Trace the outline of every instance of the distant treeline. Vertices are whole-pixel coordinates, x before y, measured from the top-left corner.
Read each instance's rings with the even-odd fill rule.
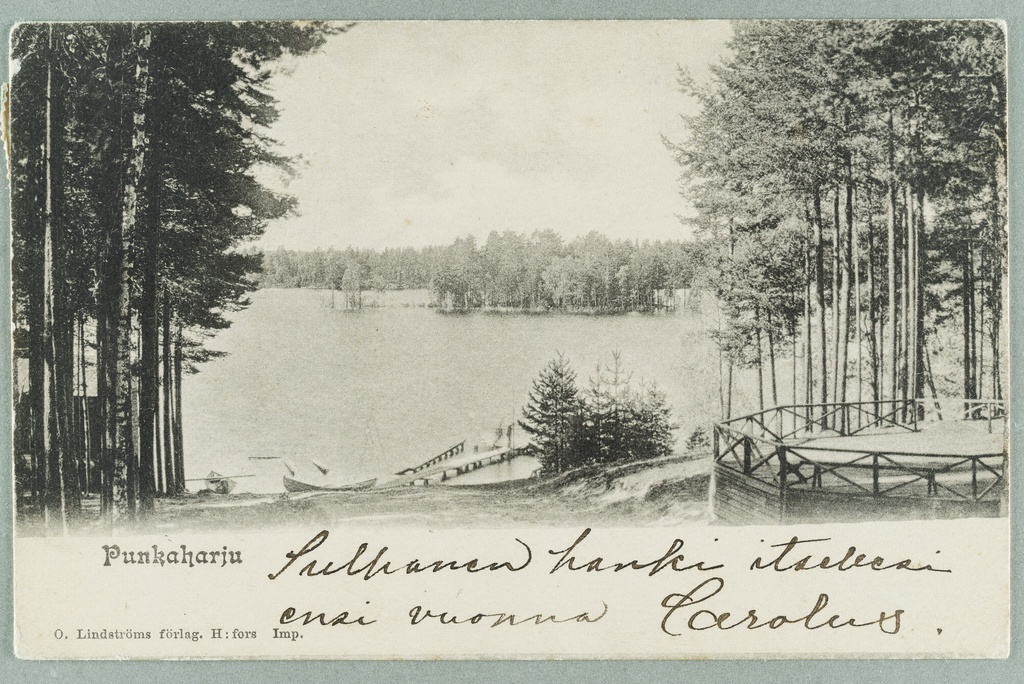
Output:
[[[557,233],[549,230],[534,232],[532,236],[511,231],[491,233],[481,247],[471,235],[446,246],[376,250],[333,250],[295,251],[280,249],[263,254],[263,272],[258,278],[261,287],[287,287],[333,288],[347,292],[349,305],[359,305],[358,293],[365,290],[428,288],[434,305],[442,309],[464,310],[487,307],[533,310],[558,309],[616,311],[647,311],[673,306],[673,292],[689,286],[698,257],[695,243],[676,241],[613,241],[595,231],[566,243]]]

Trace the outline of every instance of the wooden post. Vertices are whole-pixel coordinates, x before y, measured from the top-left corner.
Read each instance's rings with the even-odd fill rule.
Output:
[[[879,483],[879,458],[877,453],[872,454],[872,463],[873,497],[878,497],[880,492]]]
[[[777,449],[777,454],[779,462],[780,496],[780,523],[784,523],[786,514],[787,484],[788,474],[787,447],[779,445]]]
[[[750,474],[751,470],[751,446],[749,437],[743,437],[743,462],[744,474]]]
[[[787,448],[781,445],[777,447],[777,455],[779,462],[779,466],[780,488],[784,491],[786,488],[788,473]]]
[[[972,458],[972,497],[976,502],[978,498],[977,484],[978,486],[977,475],[977,470],[978,458]]]

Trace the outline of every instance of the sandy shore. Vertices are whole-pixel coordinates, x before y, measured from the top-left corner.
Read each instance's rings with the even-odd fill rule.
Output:
[[[356,492],[317,493],[294,495],[222,495],[203,493],[158,500],[155,511],[135,529],[142,534],[178,531],[248,530],[298,526],[410,526],[427,528],[557,526],[597,525],[606,526],[662,526],[703,523],[707,517],[710,456],[687,456],[622,465],[611,469],[586,468],[551,478],[472,486],[389,487]],[[73,533],[86,535],[107,533],[96,512],[76,524]],[[19,535],[41,534],[38,520],[19,520]]]

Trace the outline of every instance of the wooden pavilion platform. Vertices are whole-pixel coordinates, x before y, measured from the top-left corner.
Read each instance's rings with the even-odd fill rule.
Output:
[[[1006,406],[1002,401],[949,399],[940,401],[911,399],[879,402],[782,406],[717,424],[714,435],[714,471],[711,490],[712,511],[718,523],[747,524],[919,519],[998,516],[1006,514],[1007,473]]]

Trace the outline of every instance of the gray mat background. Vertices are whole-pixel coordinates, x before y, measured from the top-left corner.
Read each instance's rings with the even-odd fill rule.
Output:
[[[732,682],[956,682],[960,684],[1024,681],[1021,593],[1021,541],[1022,468],[1011,458],[1013,623],[1011,659],[1003,661],[688,661],[407,662],[44,662],[18,661],[13,654],[11,506],[9,402],[5,400],[0,415],[0,652],[0,682],[107,682],[118,684],[141,682],[272,682],[276,680],[350,682],[493,682],[506,683],[558,681],[587,683],[688,681]],[[0,81],[8,81],[9,29],[18,21],[302,19],[542,19],[913,18],[994,18],[1007,20],[1009,44],[1010,174],[1010,226],[1021,226],[1022,148],[1024,44],[1024,3],[1019,0],[845,0],[717,0],[678,1],[664,0],[440,0],[433,2],[402,0],[319,2],[315,0],[218,0],[211,2],[124,0],[5,0],[0,3],[0,35],[4,36]],[[1022,437],[1024,322],[1024,246],[1019,228],[1010,230],[1010,330],[1011,440],[1015,445]],[[0,302],[9,303],[10,195],[6,182],[0,184]],[[0,390],[10,397],[10,368],[6,361],[0,364]],[[0,333],[0,359],[10,359],[10,336]]]

